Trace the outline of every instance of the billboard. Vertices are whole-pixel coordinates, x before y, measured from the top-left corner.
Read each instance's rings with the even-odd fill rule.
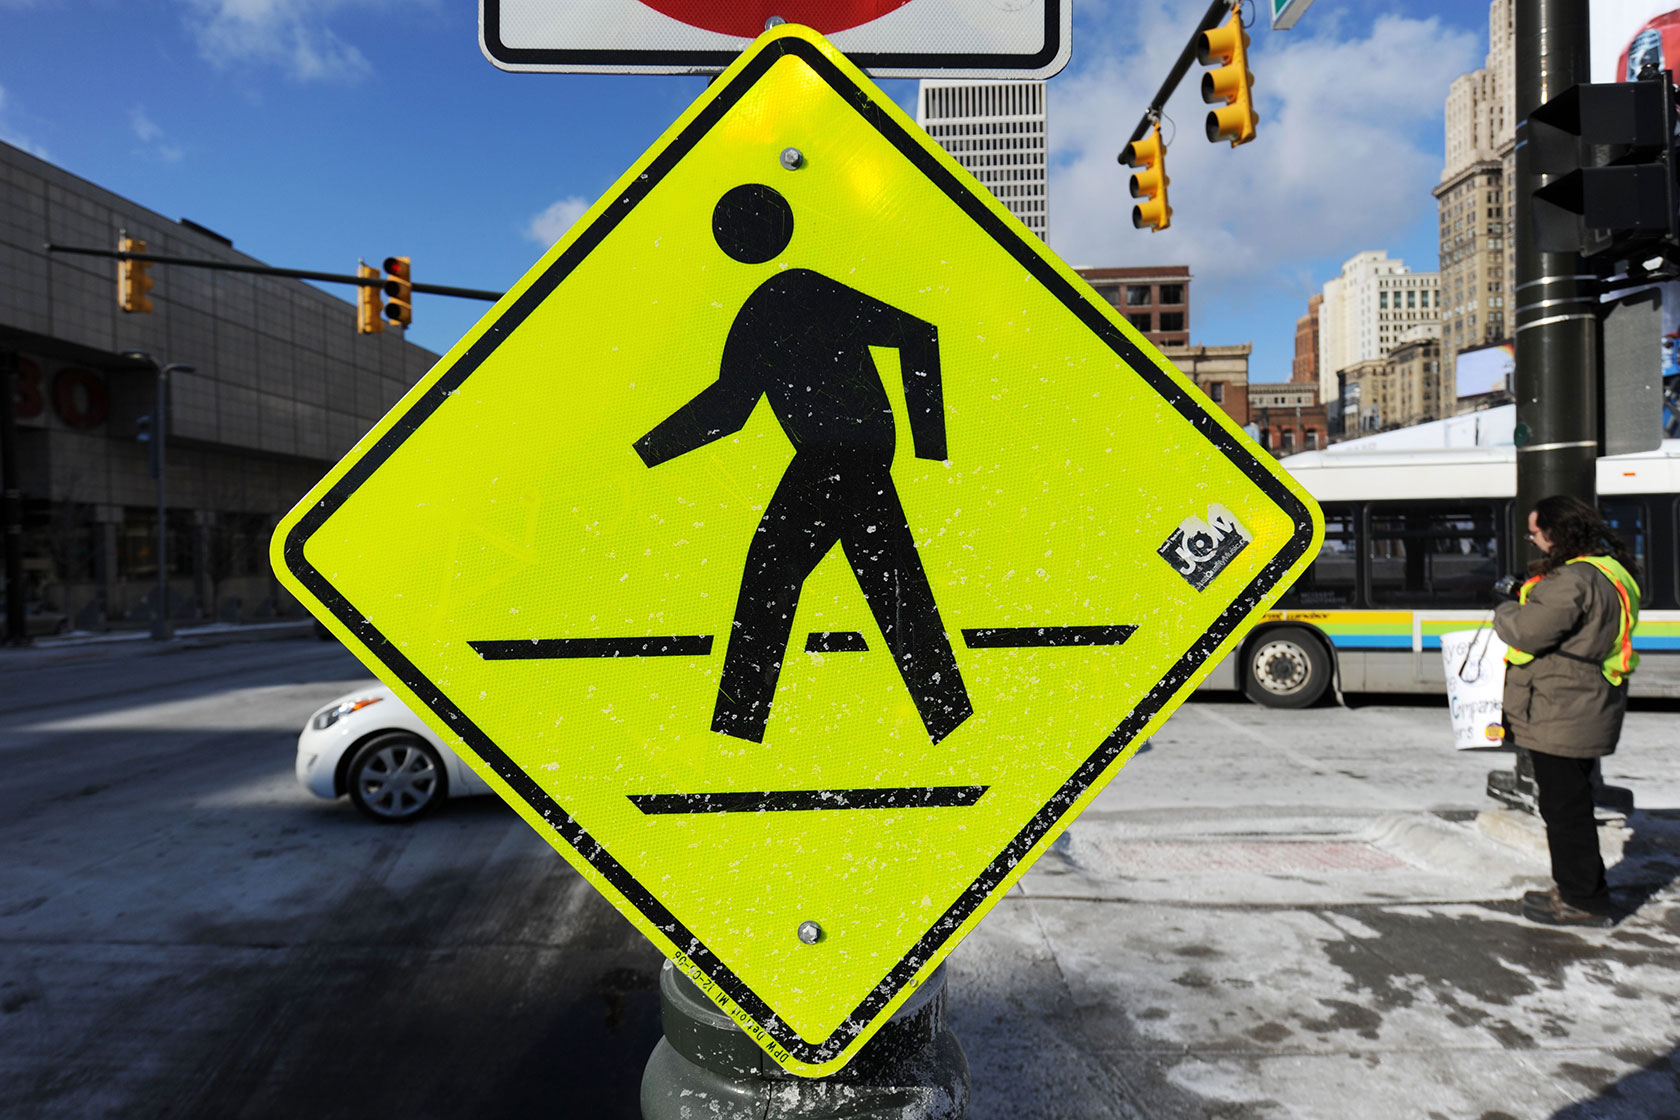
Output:
[[[1590,81],[1600,83],[1632,80],[1647,59],[1656,61],[1661,69],[1673,69],[1680,58],[1680,4],[1675,0],[1594,0],[1590,7],[1589,28],[1591,47]]]
[[[1513,381],[1515,362],[1513,345],[1508,342],[1461,351],[1457,354],[1455,372],[1456,395],[1460,399],[1510,391]]]

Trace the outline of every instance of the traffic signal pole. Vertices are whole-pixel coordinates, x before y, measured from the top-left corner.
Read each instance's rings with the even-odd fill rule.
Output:
[[[1595,505],[1599,424],[1598,279],[1576,252],[1542,252],[1535,243],[1532,193],[1548,180],[1535,169],[1535,153],[1528,141],[1527,116],[1554,96],[1588,78],[1588,0],[1517,0],[1515,12],[1515,113],[1519,122],[1515,182],[1515,374],[1517,466],[1516,530],[1521,539],[1528,513],[1542,497],[1566,494]]]
[[[17,429],[14,398],[19,355],[10,346],[0,346],[0,533],[3,537],[6,633],[7,644],[24,645],[29,644],[22,560],[22,496],[18,474]]]
[[[1537,155],[1530,142],[1528,117],[1553,97],[1589,77],[1588,0],[1517,0],[1515,11],[1515,114],[1518,121],[1514,194],[1516,247],[1514,305],[1517,494],[1514,513],[1516,541],[1524,541],[1528,514],[1542,497],[1566,494],[1596,506],[1599,392],[1598,279],[1578,252],[1542,252],[1536,243],[1533,192],[1549,180],[1536,169]],[[1537,814],[1537,793],[1531,760],[1518,744],[1514,769],[1488,773],[1488,795],[1514,808]],[[1530,544],[1516,553],[1534,560],[1539,552]]]

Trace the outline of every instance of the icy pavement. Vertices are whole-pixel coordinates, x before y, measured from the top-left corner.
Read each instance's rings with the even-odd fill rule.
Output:
[[[1532,926],[1518,912],[1521,891],[1550,884],[1538,833],[1527,819],[1489,828],[1479,781],[1509,755],[1456,756],[1443,746],[1429,708],[1271,713],[1232,704],[1187,707],[952,957],[952,1018],[974,1069],[973,1117],[1326,1118],[1680,1118],[1680,827],[1671,711],[1636,714],[1607,778],[1633,787],[1640,805],[1624,832],[1604,831],[1616,898],[1634,912],[1611,931],[1568,931]],[[1346,735],[1360,725],[1384,730],[1382,743]]]

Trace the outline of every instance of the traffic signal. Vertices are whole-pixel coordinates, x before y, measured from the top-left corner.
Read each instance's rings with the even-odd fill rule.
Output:
[[[1537,248],[1550,252],[1570,252],[1617,261],[1649,257],[1680,247],[1680,217],[1677,213],[1675,142],[1676,114],[1674,84],[1668,71],[1655,72],[1634,82],[1574,85],[1532,112],[1524,124],[1532,171],[1554,177],[1532,193],[1531,213]]]
[[[1210,143],[1227,138],[1233,147],[1254,139],[1258,118],[1252,103],[1252,76],[1248,69],[1246,53],[1250,40],[1242,24],[1241,2],[1233,5],[1231,16],[1222,26],[1202,32],[1197,39],[1197,59],[1203,65],[1220,64],[1203,75],[1201,86],[1202,99],[1209,104],[1225,103],[1223,107],[1210,111],[1206,118],[1206,134]]]
[[[382,315],[382,302],[380,296],[380,285],[376,283],[357,286],[357,334],[380,333],[386,328]],[[379,270],[359,261],[357,271],[358,278],[378,280],[381,274]]]
[[[126,259],[118,259],[118,297],[121,310],[127,313],[151,313],[155,306],[147,295],[154,283],[148,274],[151,262]],[[147,246],[146,242],[130,238],[124,234],[119,237],[119,252],[145,253]]]
[[[412,321],[412,299],[411,262],[408,256],[396,257],[387,257],[384,262],[385,283],[384,290],[387,299],[383,314],[393,323],[406,327]]]
[[[1164,161],[1165,148],[1158,121],[1148,135],[1127,145],[1119,157],[1122,162],[1139,170],[1130,177],[1129,186],[1131,197],[1143,200],[1133,207],[1132,218],[1134,228],[1150,228],[1153,233],[1170,227],[1172,211],[1168,202],[1167,187],[1170,181],[1165,172]]]
[[[136,442],[147,444],[150,476],[157,479],[159,472],[159,443],[155,436],[153,417],[151,414],[144,414],[136,418]]]

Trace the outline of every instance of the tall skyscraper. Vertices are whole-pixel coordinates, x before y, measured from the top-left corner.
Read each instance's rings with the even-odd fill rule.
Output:
[[[1048,231],[1046,181],[1047,142],[1045,84],[1041,82],[956,81],[924,79],[920,84],[917,109],[917,123],[981,182],[1033,232],[1046,240]]]
[[[1383,250],[1368,250],[1345,262],[1340,276],[1324,284],[1319,313],[1319,373],[1320,399],[1328,402],[1338,399],[1338,372],[1360,362],[1382,360],[1417,327],[1437,322],[1440,314],[1439,273],[1409,271],[1403,261],[1389,258]]]
[[[1509,338],[1511,327],[1507,302],[1514,286],[1513,195],[1515,148],[1513,0],[1492,0],[1489,9],[1489,49],[1484,68],[1459,77],[1450,87],[1445,112],[1446,163],[1441,181],[1433,192],[1439,203],[1439,256],[1443,310],[1442,360],[1450,365],[1457,351]]]

